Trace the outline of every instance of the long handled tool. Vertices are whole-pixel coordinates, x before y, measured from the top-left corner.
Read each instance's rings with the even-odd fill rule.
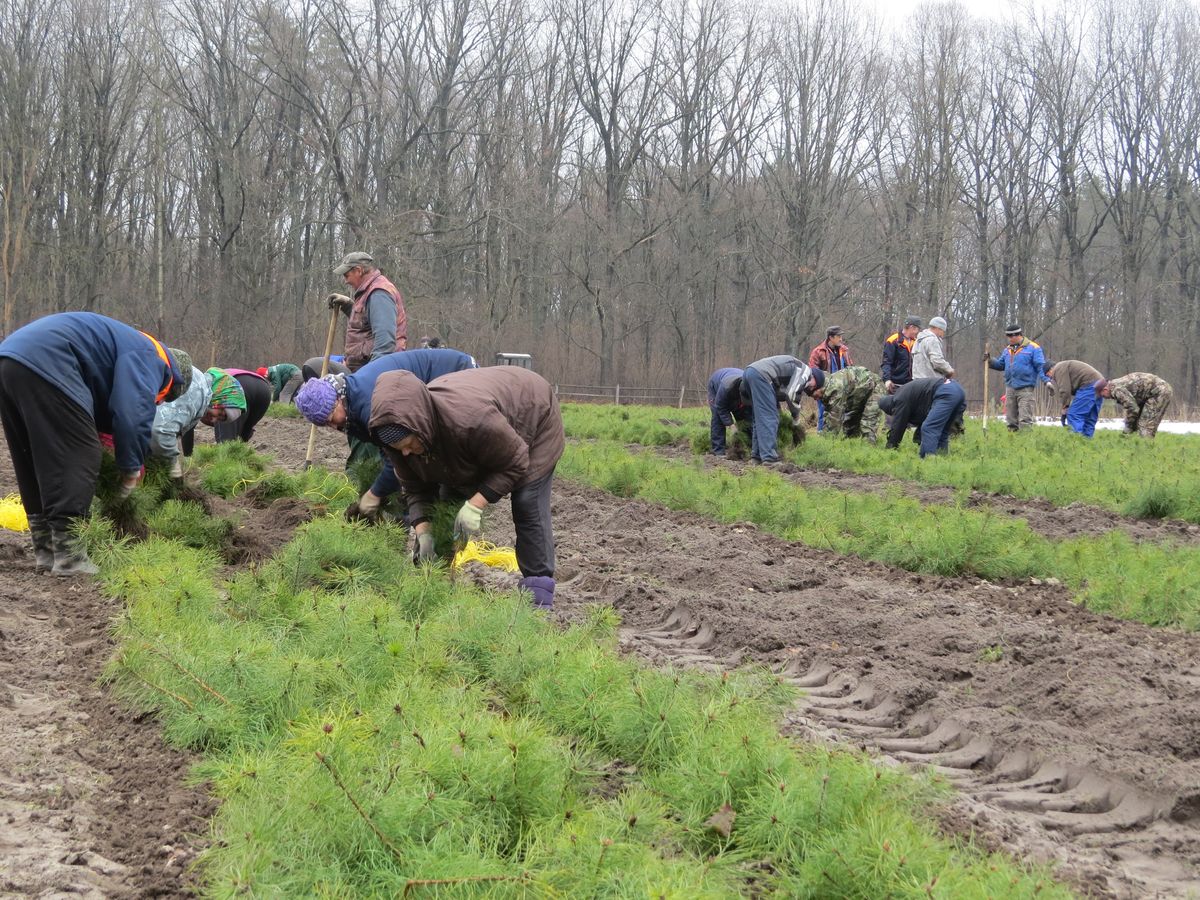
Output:
[[[990,404],[990,397],[988,385],[990,366],[990,345],[985,343],[985,354],[986,358],[984,364],[983,387],[984,400],[983,405],[983,411],[982,428],[986,432],[988,424],[988,408]]]
[[[331,311],[331,315],[320,376],[322,379],[328,374],[330,358],[337,329],[339,308],[335,305]],[[303,469],[307,471],[311,466],[314,453],[317,433],[317,427],[314,423],[310,428],[310,432]]]

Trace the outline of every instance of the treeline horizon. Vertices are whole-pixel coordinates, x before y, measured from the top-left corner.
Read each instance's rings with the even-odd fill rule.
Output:
[[[381,0],[351,7],[333,0],[144,2],[128,0],[0,1],[0,332],[55,310],[92,310],[129,321],[191,351],[198,363],[255,366],[319,355],[328,323],[325,294],[343,288],[330,269],[347,249],[367,249],[406,296],[410,346],[429,333],[489,364],[497,351],[528,352],[549,379],[576,384],[701,385],[712,369],[786,351],[805,358],[831,323],[843,326],[856,362],[877,370],[882,342],[908,314],[949,319],[948,355],[974,400],[982,386],[981,349],[1001,350],[1004,325],[1018,320],[1052,359],[1083,358],[1110,376],[1150,370],[1173,382],[1180,403],[1200,402],[1200,14],[1192,2],[1066,3],[997,23],[973,18],[957,3],[928,4],[895,29],[850,0],[755,6],[724,0]]]

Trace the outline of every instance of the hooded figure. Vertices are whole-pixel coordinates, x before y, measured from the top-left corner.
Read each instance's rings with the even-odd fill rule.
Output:
[[[100,470],[101,448],[99,433],[112,434],[115,460],[122,474],[120,494],[127,497],[136,487],[149,448],[156,404],[179,397],[190,386],[191,366],[183,367],[160,342],[129,325],[95,313],[72,312],[49,315],[18,329],[0,344],[0,413],[34,547],[36,571],[59,575],[94,574],[97,570],[69,530],[73,521],[87,517]]]
[[[519,367],[494,367],[454,372],[426,385],[410,372],[399,370],[380,374],[373,392],[369,428],[376,441],[384,447],[408,503],[408,514],[417,538],[417,562],[436,559],[429,517],[441,484],[450,485],[469,497],[455,519],[456,540],[467,540],[479,533],[483,508],[510,493],[516,537],[516,557],[522,575],[521,586],[531,591],[537,606],[549,608],[553,603],[555,558],[550,511],[551,484],[555,467],[566,443],[560,411],[552,386],[536,373]]]

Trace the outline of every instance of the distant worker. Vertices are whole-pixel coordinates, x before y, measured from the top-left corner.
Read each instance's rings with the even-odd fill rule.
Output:
[[[1067,427],[1087,438],[1093,437],[1103,402],[1103,398],[1095,386],[1104,379],[1102,374],[1092,366],[1076,359],[1045,363],[1046,374],[1051,380],[1059,406]]]
[[[333,274],[341,276],[353,292],[353,299],[337,293],[330,294],[328,300],[330,308],[338,308],[349,317],[346,332],[345,363],[351,373],[371,361],[393,352],[406,349],[406,314],[403,299],[397,287],[376,267],[372,256],[366,252],[356,251],[347,254],[333,270]]]
[[[940,375],[946,378],[954,378],[955,370],[946,359],[943,342],[948,324],[944,318],[938,316],[930,320],[929,327],[919,332],[912,353],[912,362],[911,375],[913,379],[932,377]]]
[[[315,357],[306,360],[301,366],[302,382],[306,383],[312,379],[321,377],[321,370],[324,363],[324,357]],[[341,374],[346,375],[351,374],[351,370],[337,358],[331,356],[328,363],[326,374]]]
[[[191,433],[208,409],[211,399],[211,384],[205,374],[193,366],[190,356],[182,351],[172,351],[180,366],[192,369],[188,388],[179,398],[160,404],[156,409],[151,436],[150,453],[167,462],[169,476],[173,479],[183,478],[182,462],[184,437]],[[186,455],[191,455],[189,445]]]
[[[510,493],[517,563],[523,576],[519,585],[532,593],[535,606],[551,609],[555,591],[555,551],[551,517],[551,488],[554,471],[565,445],[563,424],[553,387],[543,377],[521,367],[498,366],[451,373],[426,385],[411,372],[397,371],[380,374],[373,394],[369,427],[376,440],[384,444],[408,503],[408,514],[417,540],[416,561],[425,562],[437,559],[430,517],[440,484],[448,484],[468,496],[454,520],[455,543],[474,539],[480,531],[483,509]]]
[[[896,389],[912,381],[912,355],[917,336],[923,326],[920,318],[910,316],[906,318],[900,330],[886,338],[884,345],[881,366],[881,376],[888,394],[894,393]]]
[[[150,442],[157,404],[180,397],[188,389],[193,368],[179,363],[181,354],[125,323],[94,313],[74,312],[48,315],[19,328],[0,343],[0,415],[32,541],[37,572],[63,576],[95,574],[98,570],[71,531],[73,524],[88,517],[99,476],[102,450],[99,432],[112,435],[115,460],[121,475],[118,496],[129,496],[139,482]]]
[[[282,363],[266,367],[261,367],[256,370],[258,375],[266,379],[270,383],[272,390],[272,402],[291,403],[295,393],[303,381],[301,368],[289,363]]]
[[[708,380],[707,395],[710,408],[710,429],[711,451],[715,456],[724,456],[726,451],[726,429],[738,422],[747,421],[752,422],[752,411],[751,404],[742,398],[742,390],[743,369],[729,367],[716,370]]]
[[[892,421],[886,446],[888,450],[898,448],[908,427],[913,426],[918,430],[920,441],[920,458],[946,452],[957,422],[961,422],[966,404],[965,392],[957,382],[936,376],[915,380],[897,389],[894,394],[883,397],[879,402],[881,409],[891,417]]]
[[[839,326],[829,326],[827,330],[825,340],[818,344],[810,353],[808,364],[812,369],[820,369],[829,374],[840,371],[853,364],[848,347],[844,343],[843,329]],[[824,431],[825,404],[818,400],[818,431]]]
[[[826,405],[827,419],[826,432],[834,436],[861,437],[875,444],[882,415],[879,400],[887,394],[880,376],[861,366],[851,366],[825,376],[824,385],[813,392],[813,396],[823,401]]]
[[[1163,379],[1150,373],[1137,372],[1107,381],[1101,381],[1096,385],[1102,398],[1111,398],[1121,406],[1125,414],[1124,433],[1131,434],[1135,432],[1146,438],[1155,437],[1161,421],[1173,398],[1173,390],[1170,384]]]
[[[448,349],[423,349],[393,353],[371,362],[351,375],[334,375],[305,383],[296,396],[295,404],[305,418],[313,424],[342,431],[357,442],[382,449],[383,445],[371,434],[369,426],[372,398],[379,376],[390,371],[409,371],[425,384],[448,373],[476,368],[474,359],[465,353]],[[378,515],[384,500],[398,490],[399,485],[390,462],[383,455],[381,469],[373,484],[361,495],[352,513],[373,521]],[[356,458],[353,453],[347,465],[352,465]]]
[[[437,336],[423,336],[420,341],[420,348],[425,349],[439,349],[443,347],[443,343],[441,338]]]
[[[778,355],[757,360],[744,369],[741,390],[743,401],[751,406],[753,423],[751,459],[767,466],[779,463],[777,448],[779,418],[779,403],[786,402],[794,420],[799,421],[801,392],[811,395],[825,383],[825,373],[819,369],[813,369],[794,356]]]
[[[1006,402],[1006,418],[1008,430],[1013,431],[1031,428],[1034,424],[1034,390],[1039,381],[1047,384],[1049,380],[1044,370],[1045,357],[1040,345],[1024,336],[1022,326],[1014,323],[1009,325],[1005,332],[1008,345],[996,359],[985,353],[984,360],[992,370],[1004,371]]]

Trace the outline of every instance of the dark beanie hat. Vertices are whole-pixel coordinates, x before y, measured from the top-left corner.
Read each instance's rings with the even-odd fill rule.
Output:
[[[825,372],[819,368],[811,369],[810,379],[805,388],[805,392],[810,394],[815,390],[823,388],[825,381]]]

